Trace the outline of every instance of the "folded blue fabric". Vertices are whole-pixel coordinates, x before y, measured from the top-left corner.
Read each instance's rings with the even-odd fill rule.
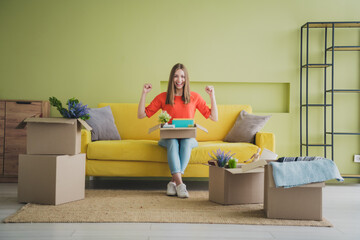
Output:
[[[284,162],[271,162],[270,164],[273,169],[273,174],[274,180],[276,187],[281,187],[288,188],[311,183],[320,182],[326,181],[332,179],[336,179],[339,181],[344,181],[344,179],[342,178],[336,165],[332,160],[323,158],[313,161],[306,161]]]

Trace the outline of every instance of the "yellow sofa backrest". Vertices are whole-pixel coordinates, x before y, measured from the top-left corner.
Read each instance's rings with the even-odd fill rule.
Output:
[[[159,140],[159,131],[155,131],[148,135],[148,129],[158,124],[159,124],[158,119],[159,111],[150,118],[138,119],[137,114],[138,104],[130,103],[100,103],[98,107],[110,106],[114,117],[117,128],[122,139],[134,139],[155,140]],[[195,123],[199,124],[207,129],[210,133],[206,133],[200,130],[197,131],[197,141],[216,141],[223,140],[234,124],[237,117],[242,110],[252,113],[251,105],[218,105],[218,112],[219,120],[215,122],[209,119],[205,119],[200,112],[196,111],[195,118]]]

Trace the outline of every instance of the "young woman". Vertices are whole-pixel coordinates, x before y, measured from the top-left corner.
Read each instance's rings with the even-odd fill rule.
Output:
[[[211,110],[206,104],[205,100],[197,93],[190,91],[188,71],[183,64],[178,63],[173,66],[170,73],[167,92],[159,93],[147,107],[145,107],[145,100],[147,93],[152,90],[152,84],[146,84],[144,85],[138,108],[138,118],[141,119],[146,117],[150,117],[160,109],[167,112],[172,118],[187,118],[193,119],[197,108],[205,118],[209,118],[214,121],[218,120],[217,106],[216,104],[214,86],[206,86],[205,91],[210,95],[211,103]],[[185,139],[162,139],[157,143],[161,146],[167,148],[167,155],[169,167],[172,175],[172,179],[167,186],[167,195],[173,196],[177,195],[178,197],[185,198],[189,197],[186,187],[182,180],[182,176],[188,164],[192,149],[198,145],[198,144],[195,138],[189,138]]]

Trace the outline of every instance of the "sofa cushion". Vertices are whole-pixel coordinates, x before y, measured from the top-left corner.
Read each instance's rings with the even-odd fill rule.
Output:
[[[104,106],[106,107],[98,108],[90,108],[89,111],[90,119],[86,120],[87,123],[92,127],[91,136],[92,141],[105,140],[120,140],[120,136],[114,121],[114,118],[110,106]]]
[[[226,136],[224,140],[226,142],[245,142],[254,143],[255,141],[255,136],[258,131],[264,126],[271,116],[259,116],[247,113],[245,110],[242,110],[236,120],[235,124]]]
[[[167,154],[166,149],[158,145],[158,141],[152,140],[124,140],[118,141],[114,140],[112,141],[98,141],[89,143],[88,147],[87,156],[88,159],[107,160],[139,161],[154,162],[167,162]],[[258,147],[255,145],[248,143],[227,143],[220,141],[213,141],[209,142],[199,142],[199,146],[193,149],[189,164],[197,164],[206,163],[210,158],[209,153],[220,148],[222,150],[226,152],[230,151],[235,154],[234,157],[239,159],[240,163],[250,158],[256,151]]]
[[[92,142],[88,144],[87,157],[88,159],[107,160],[124,160],[135,161],[139,160],[144,161],[150,161],[159,162],[166,161],[166,150],[158,145],[158,141],[152,140],[115,140],[111,141],[100,141]]]

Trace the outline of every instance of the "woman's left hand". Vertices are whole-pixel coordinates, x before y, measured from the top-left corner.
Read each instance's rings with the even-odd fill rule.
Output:
[[[206,86],[205,91],[211,96],[215,96],[215,91],[213,86]]]

